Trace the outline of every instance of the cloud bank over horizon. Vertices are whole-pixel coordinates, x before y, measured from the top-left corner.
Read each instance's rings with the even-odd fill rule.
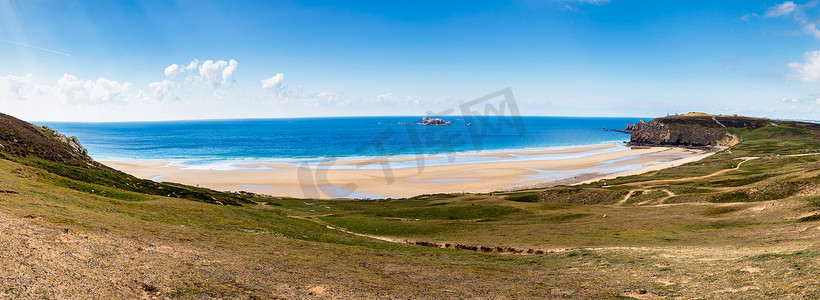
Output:
[[[65,74],[54,84],[38,83],[33,74],[0,76],[0,106],[3,112],[31,120],[66,121],[108,121],[173,120],[191,118],[221,118],[217,115],[210,116],[202,111],[190,108],[197,105],[204,105],[208,107],[245,105],[252,108],[272,111],[283,108],[309,108],[398,103],[393,101],[385,102],[380,95],[369,101],[354,101],[340,93],[321,91],[305,93],[301,84],[293,88],[284,84],[285,74],[279,73],[261,80],[260,88],[233,89],[239,64],[237,60],[199,60],[195,58],[185,65],[172,64],[164,68],[165,78],[140,87],[131,82],[121,82],[100,77],[92,80],[83,80],[72,74]],[[101,114],[89,116],[66,113],[90,109]],[[419,97],[407,97],[406,103],[415,106],[420,106]],[[188,114],[178,111],[168,114],[162,111],[174,107],[183,111],[196,112],[196,114]],[[131,112],[134,118],[122,118],[122,113]],[[280,115],[267,115],[271,117],[288,117]],[[253,117],[265,117],[261,114]]]

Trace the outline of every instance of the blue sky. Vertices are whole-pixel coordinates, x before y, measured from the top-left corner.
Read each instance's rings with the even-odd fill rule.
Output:
[[[523,115],[654,117],[677,112],[701,111],[785,118],[820,119],[820,51],[820,33],[816,26],[820,10],[817,2],[750,1],[687,1],[557,0],[413,2],[379,1],[16,1],[0,0],[0,111],[36,121],[111,121],[371,115],[422,115],[428,111],[440,111],[510,86]]]

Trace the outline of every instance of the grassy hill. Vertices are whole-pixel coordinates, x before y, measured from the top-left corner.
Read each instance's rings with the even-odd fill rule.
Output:
[[[749,127],[746,117],[715,117],[724,127],[716,124],[710,115],[674,116],[675,124],[696,124],[737,136],[739,143],[704,160],[669,169],[577,186],[491,194],[424,195],[406,199],[373,201],[293,199],[218,192],[189,186],[141,180],[93,162],[84,152],[48,129],[39,127],[0,114],[0,244],[4,245],[0,260],[0,298],[256,298],[582,298],[658,299],[665,298],[820,298],[820,138],[818,124],[766,120]]]

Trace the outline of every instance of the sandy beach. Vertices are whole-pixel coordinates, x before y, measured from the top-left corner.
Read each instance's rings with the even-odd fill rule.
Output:
[[[678,165],[701,159],[711,154],[700,150],[660,147],[634,149],[614,144],[527,151],[522,150],[479,153],[445,154],[415,157],[385,157],[369,159],[334,160],[302,164],[282,163],[237,163],[226,169],[211,169],[200,166],[194,167],[168,161],[103,161],[106,165],[141,178],[194,185],[226,191],[246,191],[277,196],[321,198],[359,198],[364,199],[409,197],[422,194],[471,192],[487,192],[549,186],[557,184],[569,184],[640,173]]]

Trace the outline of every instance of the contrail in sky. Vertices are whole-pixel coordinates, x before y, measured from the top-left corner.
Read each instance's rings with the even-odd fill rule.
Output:
[[[2,39],[0,39],[0,41],[16,45],[28,47],[32,48],[46,51],[70,57],[71,55],[67,53],[62,52],[44,48],[31,45]]]

